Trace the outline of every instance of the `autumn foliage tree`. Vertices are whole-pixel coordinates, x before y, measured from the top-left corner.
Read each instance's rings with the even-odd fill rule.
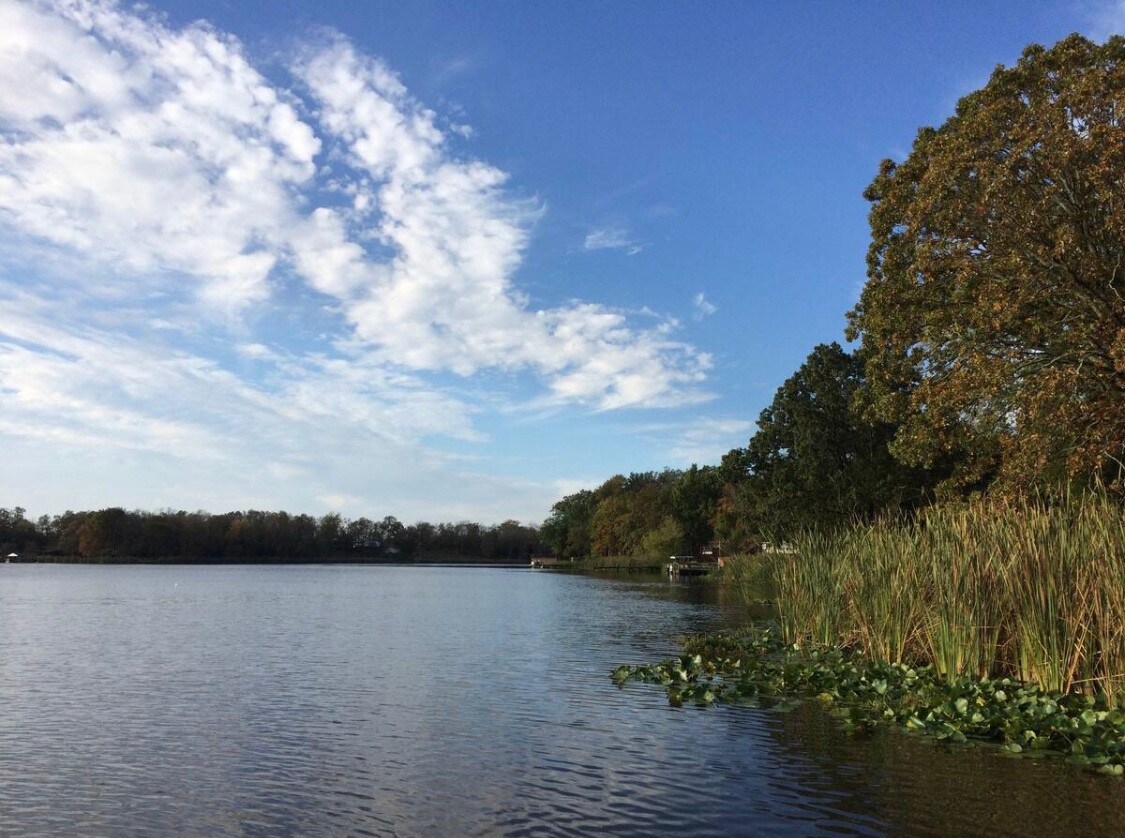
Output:
[[[994,484],[1009,489],[1074,478],[1122,480],[1125,445],[1125,39],[1116,36],[1100,46],[1074,34],[1049,49],[1031,45],[1013,68],[998,68],[984,88],[962,99],[944,126],[920,130],[910,155],[901,164],[886,160],[865,196],[872,202],[868,279],[857,307],[849,315],[849,339],[861,338],[868,380],[862,406],[868,418],[900,426],[891,448],[903,462],[927,465],[949,458],[956,464],[948,487],[964,489]]]

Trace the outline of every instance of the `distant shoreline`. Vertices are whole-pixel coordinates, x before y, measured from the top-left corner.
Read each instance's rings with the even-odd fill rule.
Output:
[[[359,560],[347,557],[334,558],[286,557],[276,557],[269,559],[253,559],[229,557],[213,558],[172,557],[164,558],[138,557],[23,556],[10,560],[9,564],[106,565],[184,566],[190,565],[211,566],[281,566],[310,565],[420,567],[529,567],[528,561],[501,562],[493,560],[479,560],[472,558],[433,558],[414,560],[387,560],[381,559]]]

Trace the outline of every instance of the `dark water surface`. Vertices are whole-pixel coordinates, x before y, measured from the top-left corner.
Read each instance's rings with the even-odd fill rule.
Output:
[[[671,709],[659,689],[634,684],[620,691],[606,676],[619,663],[649,661],[676,651],[676,635],[720,626],[735,616],[706,585],[651,579],[612,580],[511,569],[364,567],[109,567],[0,565],[0,835],[80,834],[293,835],[958,835],[1125,835],[1125,784],[1063,765],[1013,758],[987,748],[951,749],[896,732],[850,737],[814,706],[788,713],[748,708]]]

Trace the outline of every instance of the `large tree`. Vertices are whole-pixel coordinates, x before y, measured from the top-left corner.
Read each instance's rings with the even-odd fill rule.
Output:
[[[1121,480],[1125,446],[1125,114],[1125,39],[1116,36],[1100,46],[1074,34],[1051,48],[1029,47],[1014,67],[997,69],[985,87],[959,101],[954,116],[938,129],[921,129],[909,156],[899,164],[886,160],[865,195],[872,203],[868,280],[856,309],[849,314],[849,338],[862,338],[869,389],[867,416],[901,425],[891,449],[906,463],[930,464],[949,457],[957,464],[950,487],[977,489],[995,481],[1009,489],[1077,477]]]
[[[758,418],[758,429],[745,448],[726,455],[722,469],[729,473],[743,468],[745,477],[730,484],[720,514],[720,532],[750,530],[764,538],[783,538],[801,528],[833,526],[870,518],[884,511],[913,507],[927,496],[930,473],[900,465],[887,450],[895,428],[885,423],[867,424],[853,411],[852,405],[864,385],[864,364],[858,353],[849,353],[834,343],[816,346],[799,369],[777,391],[773,400]]]

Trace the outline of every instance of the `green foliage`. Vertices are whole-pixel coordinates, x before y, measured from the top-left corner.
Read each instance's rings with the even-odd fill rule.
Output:
[[[657,527],[645,533],[641,540],[637,553],[642,556],[656,558],[663,560],[672,555],[677,555],[682,552],[685,536],[682,526],[672,516],[666,516]]]
[[[699,467],[693,463],[673,486],[671,501],[672,513],[681,526],[689,553],[696,556],[712,538],[714,533],[712,522],[722,489],[718,470],[712,467]]]
[[[557,557],[581,556],[590,555],[590,530],[596,503],[593,492],[583,490],[563,498],[552,506],[551,513],[541,526],[541,534],[544,541]]]
[[[865,384],[863,359],[833,343],[816,347],[798,370],[778,390],[771,404],[759,415],[758,428],[745,450],[728,453],[719,470],[735,481],[726,487],[720,504],[719,533],[726,539],[748,539],[751,533],[759,539],[779,541],[800,530],[815,527],[836,527],[858,519],[868,520],[886,509],[912,508],[923,500],[933,479],[927,472],[900,466],[887,449],[895,428],[884,423],[869,426],[851,408]]]
[[[713,538],[713,522],[723,487],[718,468],[693,466],[685,471],[644,472],[613,476],[592,492],[582,491],[566,497],[556,503],[542,528],[543,538],[559,556],[633,556],[662,557],[683,552],[696,553]]]
[[[764,540],[781,541],[793,532],[811,527],[838,527],[856,520],[869,520],[884,510],[912,509],[927,499],[935,479],[929,471],[901,466],[887,450],[895,430],[888,424],[867,425],[851,407],[865,384],[863,360],[835,343],[816,347],[798,371],[781,387],[758,421],[759,428],[746,448],[729,451],[718,467],[693,465],[687,470],[613,476],[593,492],[580,492],[560,500],[543,526],[544,539],[562,556],[593,554],[603,556],[684,552],[695,554],[717,537],[726,553],[749,550]],[[666,520],[670,517],[678,524],[682,538],[674,538]]]
[[[0,508],[0,550],[5,556],[11,552],[20,552],[40,549],[46,537],[36,524],[25,517],[25,509],[21,507],[10,509]]]
[[[1064,477],[1119,482],[1125,457],[1125,163],[1122,118],[1125,108],[1125,39],[1116,36],[1100,46],[1074,34],[1049,49],[1029,46],[1015,67],[997,69],[985,87],[959,101],[955,115],[938,129],[922,128],[907,159],[898,164],[887,160],[865,195],[872,202],[868,280],[856,309],[849,314],[849,338],[862,338],[869,389],[864,398],[867,418],[898,425],[892,451],[904,462],[921,465],[950,464],[953,474],[946,487],[954,492],[985,488],[998,478],[1000,488],[1017,493],[1034,485],[1055,485]]]

